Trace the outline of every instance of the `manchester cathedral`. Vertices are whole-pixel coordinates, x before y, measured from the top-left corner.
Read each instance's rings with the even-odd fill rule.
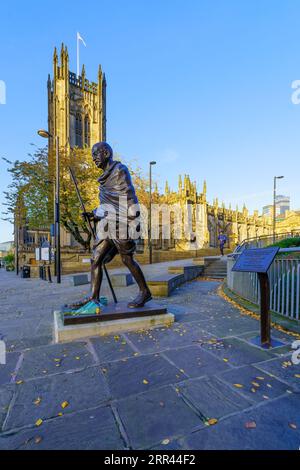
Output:
[[[97,142],[106,140],[106,83],[105,74],[102,72],[100,64],[98,71],[98,83],[90,82],[86,77],[85,68],[83,64],[81,75],[79,76],[69,70],[69,57],[67,48],[62,43],[60,55],[60,60],[55,47],[53,58],[53,80],[49,74],[47,83],[48,97],[48,125],[49,133],[53,136],[59,136],[59,147],[71,148],[75,146],[81,148],[84,146],[90,147]],[[54,145],[53,138],[50,138],[49,146],[50,150]]]
[[[106,78],[99,64],[97,82],[87,80],[84,64],[79,77],[69,69],[69,57],[67,48],[62,43],[60,55],[55,48],[53,56],[53,77],[48,76],[47,86],[48,98],[48,125],[49,135],[59,137],[59,146],[68,149],[76,147],[82,148],[91,148],[95,142],[106,140]],[[192,209],[192,220],[199,219],[194,236],[197,241],[197,248],[214,248],[218,246],[218,236],[221,230],[227,235],[227,248],[234,249],[236,245],[248,238],[256,238],[272,234],[272,217],[264,215],[259,215],[257,210],[251,216],[245,206],[241,210],[237,208],[226,207],[215,198],[212,204],[207,201],[206,192],[206,182],[204,182],[202,193],[197,191],[197,183],[191,181],[188,175],[180,176],[177,191],[172,191],[166,182],[164,194],[158,194],[157,186],[155,191],[160,201],[165,204],[178,204],[183,208],[188,204]],[[153,241],[154,248],[158,250],[185,251],[192,251],[194,246],[193,240],[183,234],[181,239],[172,239],[164,240],[160,232],[158,239]],[[277,222],[277,233],[287,233],[295,230],[300,231],[300,213],[289,211],[285,219]],[[61,228],[61,240],[63,249],[76,248],[76,244],[71,235]],[[28,232],[26,238],[34,246],[40,245],[41,237],[49,240],[49,233],[40,234]],[[53,154],[55,143],[52,136],[49,140],[49,156]]]

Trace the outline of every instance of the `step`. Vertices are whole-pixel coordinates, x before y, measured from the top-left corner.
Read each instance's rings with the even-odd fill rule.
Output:
[[[169,297],[172,291],[178,287],[185,282],[184,274],[163,274],[147,281],[147,283],[153,296],[156,297]]]
[[[171,266],[168,268],[168,272],[172,274],[183,274],[185,279],[185,282],[190,281],[196,278],[202,274],[204,267],[205,266],[201,266],[190,265],[186,266]]]

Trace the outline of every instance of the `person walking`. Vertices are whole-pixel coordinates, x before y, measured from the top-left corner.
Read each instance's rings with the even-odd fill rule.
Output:
[[[224,247],[227,241],[227,237],[222,230],[220,233],[218,237],[219,243],[219,245],[221,256],[224,256]]]

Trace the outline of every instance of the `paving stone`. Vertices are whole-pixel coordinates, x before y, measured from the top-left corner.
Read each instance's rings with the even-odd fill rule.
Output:
[[[206,375],[213,375],[217,373],[228,369],[230,366],[222,360],[215,357],[209,353],[205,351],[198,346],[188,346],[190,347],[169,350],[162,353],[175,364],[178,368],[183,370],[188,376],[193,377],[198,377]]]
[[[266,401],[277,397],[285,393],[288,387],[286,385],[267,374],[262,372],[258,368],[248,365],[233,370],[221,373],[218,377],[223,381],[227,383],[235,390],[254,402]],[[233,384],[242,385],[242,387],[236,386]]]
[[[259,324],[256,320],[248,318],[249,317],[230,318],[219,316],[213,320],[209,320],[205,323],[204,328],[210,333],[221,338],[226,337],[235,336],[247,332],[254,332],[252,336],[255,336],[255,332],[258,332],[259,328]]]
[[[171,387],[162,387],[162,388],[130,397],[128,399],[117,402],[117,409],[123,424],[131,445],[134,449],[152,447],[157,444],[158,445],[165,439],[171,439],[189,432],[196,428],[204,426],[203,422],[196,414],[178,395]]]
[[[185,323],[183,324],[176,324],[169,328],[162,328],[158,329],[132,333],[127,333],[126,335],[129,339],[140,352],[145,353],[157,352],[182,346],[186,346],[195,343],[199,343],[213,337],[208,333],[197,323]]]
[[[24,359],[17,376],[18,379],[25,379],[50,375],[59,373],[70,370],[79,369],[92,365],[95,362],[91,354],[85,346],[85,343],[81,343],[73,342],[73,343],[49,345],[44,347],[36,348],[24,352]]]
[[[226,339],[221,339],[216,342],[211,342],[214,340],[209,340],[201,344],[201,347],[209,351],[218,357],[224,359],[228,359],[229,363],[234,366],[238,366],[262,361],[271,358],[272,356],[269,352],[256,347],[255,346],[243,341],[236,338],[228,338]]]
[[[91,367],[79,372],[59,374],[44,378],[33,380],[17,385],[16,400],[6,424],[5,429],[17,428],[26,425],[34,425],[39,418],[44,420],[58,416],[58,413],[68,414],[75,411],[98,406],[109,399],[109,392],[104,378],[102,372],[99,367]],[[64,409],[61,405],[65,402],[69,403]]]
[[[121,450],[125,448],[117,425],[110,407],[101,407],[93,410],[88,410],[57,418],[53,420],[45,422],[38,428],[26,429],[12,435],[0,435],[0,449],[5,450],[15,450],[13,449],[25,450]]]
[[[25,351],[23,350],[34,348],[51,344],[53,339],[52,334],[51,335],[41,336],[33,336],[25,338],[20,339],[8,340],[6,343],[8,352],[19,351]]]
[[[114,398],[120,398],[152,389],[159,386],[175,383],[188,377],[169,363],[166,359],[157,355],[148,355],[126,359],[123,361],[113,362],[106,364],[103,368],[111,393]]]
[[[6,364],[0,364],[0,386],[4,384],[10,383],[12,381],[12,377],[19,359],[20,355],[19,353],[6,353]]]
[[[13,385],[8,385],[0,388],[0,431],[1,431],[4,421],[8,411],[9,405],[13,397],[15,386]]]
[[[100,364],[101,363],[109,361],[117,360],[133,356],[136,351],[128,343],[126,339],[123,335],[119,335],[115,336],[107,336],[90,339],[99,359]]]
[[[204,377],[204,378],[189,380],[178,385],[181,394],[183,394],[206,419],[214,418],[218,419],[229,414],[248,408],[253,404],[235,391],[234,391],[227,385],[221,382],[215,377]]]
[[[194,433],[184,439],[180,439],[178,444],[185,449],[214,450],[298,450],[300,439],[300,416],[299,397],[293,396],[284,397],[254,409],[225,419],[214,425]],[[254,422],[256,427],[252,429],[246,428],[246,423]],[[293,429],[289,424],[295,424],[297,429]]]
[[[275,359],[257,364],[256,365],[258,369],[265,371],[273,375],[280,380],[287,382],[287,387],[297,392],[300,392],[300,364],[295,365],[291,362],[290,358],[275,358]]]

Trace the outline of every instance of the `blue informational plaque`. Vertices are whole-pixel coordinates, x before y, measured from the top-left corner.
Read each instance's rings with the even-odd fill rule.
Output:
[[[245,249],[238,258],[233,267],[232,271],[246,272],[267,273],[267,272],[279,250],[279,247],[270,247],[268,248],[257,248]]]

